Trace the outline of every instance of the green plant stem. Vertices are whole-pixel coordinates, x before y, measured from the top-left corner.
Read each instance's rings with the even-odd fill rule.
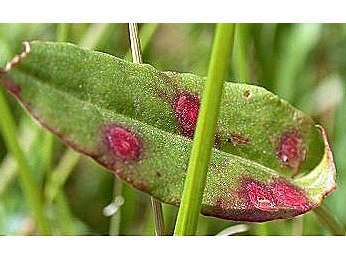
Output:
[[[57,195],[56,201],[58,205],[60,220],[62,228],[62,233],[63,235],[67,235],[71,236],[76,234],[75,233],[73,222],[73,216],[71,213],[68,203],[68,201],[64,192],[59,192]]]
[[[27,157],[34,152],[34,144],[37,142],[40,130],[42,130],[37,127],[33,127],[33,122],[25,115],[20,121],[18,129],[18,141],[20,146]],[[18,165],[16,159],[9,152],[1,162],[0,167],[0,197],[5,193],[17,176],[18,169]]]
[[[105,36],[105,35],[108,31],[108,27],[109,28],[111,24],[105,23],[98,23],[96,24],[92,24],[88,29],[81,40],[80,41],[79,46],[90,49],[95,49]]]
[[[224,81],[233,47],[235,24],[217,24],[215,37],[211,57],[207,79],[206,86],[204,91],[193,143],[184,189],[180,206],[174,235],[194,235],[196,231],[202,202],[205,185],[208,166],[212,148],[214,144],[214,139]]]
[[[26,198],[27,198],[32,213],[36,223],[42,235],[50,235],[51,233],[48,222],[44,213],[43,201],[40,195],[39,189],[33,178],[33,175],[27,160],[21,148],[20,147],[16,138],[16,129],[14,121],[3,92],[2,87],[0,90],[0,110],[1,114],[0,121],[0,128],[2,132],[6,145],[8,149],[13,155],[16,159],[19,167],[20,179],[21,184]]]
[[[138,27],[136,23],[129,23],[129,30],[130,36],[131,50],[134,64],[135,63],[142,63],[141,47],[140,42],[138,31]],[[164,223],[162,207],[161,202],[151,197],[151,201],[153,209],[154,216],[155,228],[156,235],[160,236],[164,235]]]
[[[56,40],[56,41],[60,42],[64,42],[67,41],[68,37],[68,33],[69,25],[68,23],[59,23],[58,25],[57,23]]]
[[[332,235],[337,235],[341,236],[345,235],[345,230],[341,223],[337,220],[333,214],[331,214],[329,210],[322,205],[313,210],[320,222],[324,224],[329,231],[330,231]]]
[[[70,174],[80,160],[80,154],[71,149],[68,148],[64,154],[63,155],[59,163],[55,169],[53,170],[50,181],[47,185],[45,191],[46,197],[48,204],[54,201],[60,191],[68,178]]]
[[[316,44],[320,36],[322,25],[320,24],[293,24],[288,34],[283,38],[281,43],[282,49],[280,53],[281,57],[277,57],[277,62],[275,70],[276,72],[274,83],[275,92],[281,97],[292,103],[294,102],[297,96],[302,93],[302,88],[298,89],[295,85],[296,80],[302,70],[304,63],[307,59],[308,55]]]
[[[235,77],[237,82],[248,83],[250,80],[249,62],[248,47],[248,24],[237,24],[237,28],[235,32],[234,49],[234,51],[232,59],[232,69],[233,67]]]
[[[54,135],[47,131],[44,132],[43,141],[42,157],[43,159],[43,169],[48,175],[52,167],[53,156],[54,144]]]

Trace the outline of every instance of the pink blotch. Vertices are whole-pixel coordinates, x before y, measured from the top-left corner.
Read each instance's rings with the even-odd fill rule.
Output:
[[[141,147],[139,139],[135,135],[129,131],[121,127],[117,126],[109,126],[104,132],[106,143],[108,148],[111,153],[123,161],[127,162],[130,161],[134,161],[138,160],[141,154]]]
[[[272,193],[275,200],[279,206],[285,206],[283,207],[293,208],[300,211],[304,211],[308,210],[312,208],[312,206],[306,197],[303,191],[291,184],[286,182],[286,181],[281,179],[277,179],[271,183]]]
[[[184,135],[192,139],[194,134],[198,117],[199,108],[200,106],[200,102],[199,98],[193,95],[189,94],[182,94],[184,95],[180,95],[175,99],[174,106],[175,114],[180,126],[183,135]]]
[[[249,202],[256,208],[265,211],[271,211],[276,210],[276,204],[274,199],[270,191],[265,187],[257,182],[256,182],[252,180],[248,180],[247,182],[246,180],[245,187],[246,193],[249,199]]]
[[[305,159],[305,151],[303,148],[303,139],[297,132],[293,131],[294,132],[288,132],[282,135],[279,142],[279,145],[277,149],[277,155],[283,165],[287,167],[293,168],[297,168],[299,167],[301,162]]]

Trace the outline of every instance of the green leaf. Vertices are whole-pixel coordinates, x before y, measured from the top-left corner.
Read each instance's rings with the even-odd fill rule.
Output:
[[[0,81],[19,101],[34,118],[74,149],[93,158],[132,186],[166,203],[179,205],[183,188],[190,151],[205,79],[191,74],[171,72],[160,72],[149,65],[133,64],[104,53],[81,49],[71,44],[61,43],[31,42],[26,51],[20,55],[19,61],[15,58],[1,71]],[[323,198],[335,188],[335,169],[331,152],[323,129],[315,125],[311,118],[263,88],[244,84],[225,83],[215,139],[215,146],[210,163],[202,206],[202,214],[233,220],[252,221],[264,221],[281,218],[289,218],[306,212],[320,205]]]

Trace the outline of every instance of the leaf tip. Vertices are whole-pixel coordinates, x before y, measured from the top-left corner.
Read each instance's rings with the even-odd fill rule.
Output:
[[[316,126],[319,130],[321,132],[323,141],[325,146],[325,155],[328,166],[328,168],[331,173],[330,177],[329,177],[327,185],[329,186],[325,191],[322,198],[324,198],[337,188],[336,177],[336,169],[334,161],[333,154],[331,150],[330,146],[328,142],[327,134],[324,128],[320,125],[316,125]]]

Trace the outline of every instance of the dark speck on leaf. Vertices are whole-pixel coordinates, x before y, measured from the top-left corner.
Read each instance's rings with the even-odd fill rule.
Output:
[[[250,139],[244,136],[236,134],[229,134],[227,137],[227,141],[234,144],[248,144],[250,143]]]
[[[252,95],[251,91],[249,90],[244,90],[243,95],[244,98],[247,99],[251,99]]]

